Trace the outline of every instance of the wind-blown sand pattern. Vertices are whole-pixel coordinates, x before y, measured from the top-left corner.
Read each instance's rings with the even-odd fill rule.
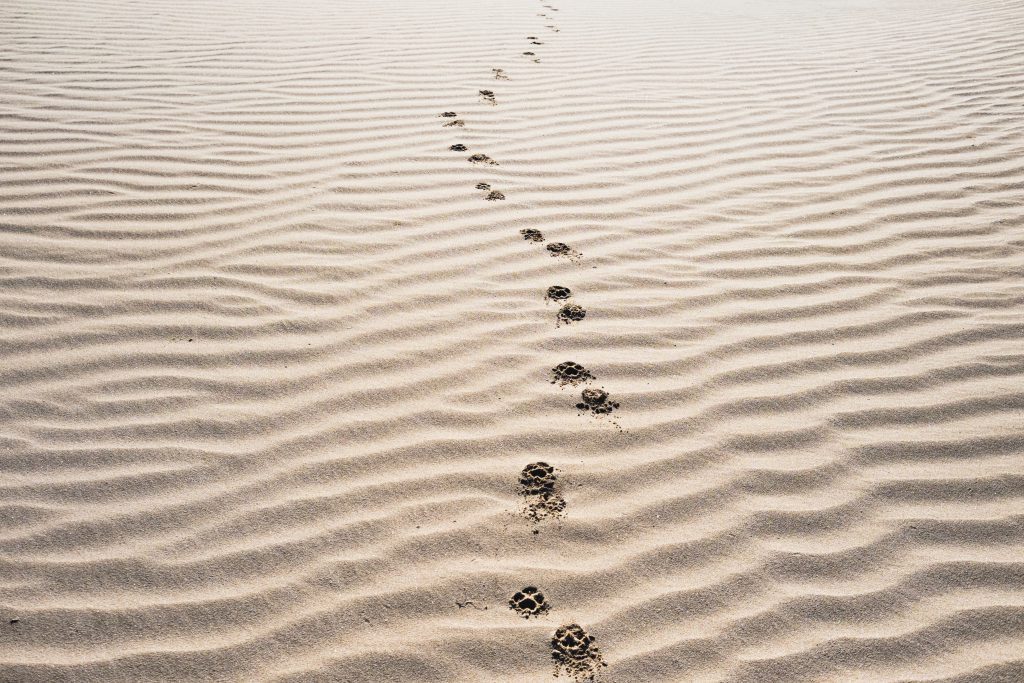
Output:
[[[728,0],[525,0],[253,1],[4,0],[0,15],[0,681],[552,681],[555,629],[579,623],[600,650],[600,681],[1024,681],[1024,4],[1011,0]],[[556,467],[566,510],[536,524],[520,514],[519,471],[537,461]],[[620,406],[612,417],[575,409],[582,387],[551,384],[551,367],[570,359],[586,366]],[[550,286],[567,287],[586,318],[558,327]],[[525,620],[508,603],[525,586],[542,592],[551,609]],[[582,256],[557,259],[519,233],[531,228]],[[466,163],[471,152],[499,165]]]

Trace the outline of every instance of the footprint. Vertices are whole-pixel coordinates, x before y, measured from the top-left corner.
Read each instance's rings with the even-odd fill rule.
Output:
[[[546,245],[546,248],[553,257],[563,256],[575,261],[579,260],[582,256],[582,254],[563,243],[557,242],[551,242]]]
[[[483,99],[493,105],[496,104],[495,95],[492,90],[480,90],[479,93]]]
[[[501,192],[496,190],[492,190],[486,195],[485,199],[489,201],[501,200],[505,200],[505,195]]]
[[[602,389],[594,388],[588,388],[583,390],[581,395],[582,401],[576,404],[576,408],[581,411],[587,412],[588,411],[596,415],[609,414],[621,406],[618,402],[610,400],[608,392]]]
[[[571,296],[571,290],[567,287],[555,285],[548,288],[546,294],[546,298],[557,301],[568,300]]]
[[[509,601],[510,608],[521,616],[527,619],[541,615],[549,611],[550,607],[543,594],[536,587],[528,586],[517,592],[513,595]]]
[[[445,124],[444,123],[444,127],[464,127],[464,121],[460,119],[457,119]]]
[[[548,495],[554,493],[557,480],[554,468],[549,464],[542,462],[530,463],[522,470],[519,481],[522,495]]]
[[[569,324],[583,320],[586,315],[586,311],[581,305],[569,303],[563,306],[558,312],[557,317],[559,323]]]
[[[439,117],[448,118],[453,118],[457,117],[457,113],[455,112],[454,112],[447,111],[440,114]]]
[[[544,237],[540,230],[531,228],[529,229],[524,229],[520,230],[520,233],[526,241],[539,242],[544,242]]]
[[[473,163],[482,163],[490,165],[497,165],[499,164],[485,154],[474,154],[467,159]]]
[[[558,494],[557,487],[558,483],[554,468],[549,464],[542,462],[535,462],[527,465],[522,471],[519,478],[520,488],[520,494],[527,499],[526,506],[524,513],[528,519],[537,522],[547,518],[560,516],[566,508],[566,501]]]
[[[461,152],[467,151],[469,149],[463,144],[456,144],[452,145],[448,148],[452,151]]]
[[[505,74],[504,69],[496,68],[491,70],[494,74],[496,80],[509,80],[509,77]]]
[[[589,634],[577,623],[560,626],[555,632],[551,640],[552,650],[552,657],[555,662],[555,670],[554,674],[557,678],[563,671],[577,681],[593,680],[600,667],[607,666],[599,649],[594,643],[595,638]]]
[[[486,183],[479,183],[476,185],[476,189],[481,190],[490,190],[491,188],[490,184]]]
[[[572,361],[566,361],[558,365],[552,369],[553,378],[551,383],[563,386],[567,384],[578,385],[589,381],[595,379],[594,375],[581,365]]]

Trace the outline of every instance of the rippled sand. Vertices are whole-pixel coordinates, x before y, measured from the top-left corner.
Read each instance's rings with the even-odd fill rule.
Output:
[[[3,0],[0,19],[0,681],[444,681],[525,682],[574,679],[550,654],[556,628],[579,623],[604,659],[585,657],[577,678],[622,683],[657,681],[1024,681],[1024,3],[1000,0],[725,0],[386,0],[182,0]],[[546,612],[524,620],[507,603],[524,586],[544,592]],[[537,461],[552,466],[547,482],[523,497],[519,471]],[[583,387],[607,390],[612,414],[577,409]],[[579,362],[594,378],[578,387],[551,376],[560,362]],[[585,309],[583,320],[557,320],[564,301]],[[544,299],[553,285],[571,289],[570,300]]]

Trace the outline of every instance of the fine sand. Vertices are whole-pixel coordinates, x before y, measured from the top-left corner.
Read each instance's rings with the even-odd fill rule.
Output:
[[[1002,0],[2,0],[0,17],[0,681],[550,682],[743,681],[1022,682],[1024,669],[1024,2]],[[545,298],[552,285],[572,290],[568,299]]]

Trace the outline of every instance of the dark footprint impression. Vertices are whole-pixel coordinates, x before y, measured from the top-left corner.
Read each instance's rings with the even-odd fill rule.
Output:
[[[557,318],[558,324],[570,324],[574,322],[582,321],[586,315],[586,311],[581,305],[570,303],[565,305],[558,311]]]
[[[472,163],[480,163],[490,165],[498,165],[498,163],[485,154],[474,154],[467,159]]]
[[[571,290],[567,287],[555,285],[548,288],[546,292],[546,298],[555,301],[563,301],[569,299],[572,295]]]
[[[544,237],[540,230],[531,228],[529,229],[524,229],[520,230],[520,234],[523,236],[524,240],[539,243],[544,241]]]
[[[526,619],[543,615],[549,611],[550,607],[543,594],[536,587],[528,586],[517,592],[513,595],[509,601],[510,608],[518,614]]]
[[[560,386],[571,385],[575,386],[595,379],[595,376],[587,370],[584,366],[572,361],[566,361],[561,363],[552,369],[552,384],[559,384]]]
[[[493,105],[497,104],[496,103],[495,95],[493,91],[484,89],[479,91],[480,96],[486,101]]]
[[[582,391],[581,396],[581,401],[575,405],[577,409],[584,412],[590,412],[595,415],[602,415],[609,414],[620,407],[619,402],[610,400],[608,392],[602,389],[594,388],[587,388]]]
[[[491,185],[487,183],[478,183],[475,187],[479,190],[487,191],[488,193],[484,198],[489,201],[504,200],[505,196],[502,192],[491,189]]]
[[[530,51],[529,51],[521,53],[524,55],[532,58],[533,63],[540,63],[540,59],[535,57],[535,53]]]
[[[578,261],[582,257],[582,253],[575,250],[563,243],[557,242],[551,242],[546,245],[546,248],[550,254],[554,257],[562,256],[574,261]]]
[[[456,118],[458,113],[454,112],[447,111],[440,114],[439,117],[446,118]]]
[[[450,151],[463,152],[469,149],[463,144],[455,144],[450,146]]]
[[[535,462],[527,465],[522,471],[519,478],[520,494],[526,499],[525,516],[536,523],[548,518],[561,516],[566,507],[565,499],[558,493],[558,482],[554,467],[544,462]]]
[[[555,674],[556,678],[563,672],[577,681],[593,680],[600,667],[607,666],[599,649],[594,643],[595,638],[589,634],[578,624],[573,623],[559,627],[555,632],[551,640],[552,650],[552,657],[555,662]]]
[[[444,123],[444,127],[464,127],[464,121],[460,119],[456,119],[445,124]]]
[[[495,68],[491,70],[494,74],[496,80],[509,80],[509,78],[502,68]]]

